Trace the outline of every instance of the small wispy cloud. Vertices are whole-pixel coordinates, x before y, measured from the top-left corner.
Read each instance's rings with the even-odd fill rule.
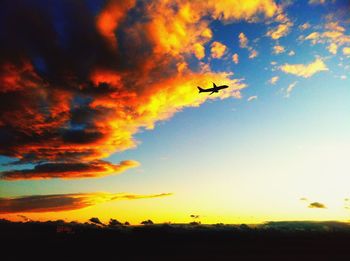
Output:
[[[299,29],[303,31],[309,29],[311,27],[310,23],[306,22],[306,23],[299,25]]]
[[[279,45],[275,45],[274,47],[273,45],[273,53],[276,54],[280,54],[285,52],[285,48],[283,46]]]
[[[309,204],[308,208],[312,208],[325,209],[327,208],[326,205],[322,204],[324,203],[317,202],[313,202]]]
[[[259,99],[258,98],[258,96],[251,96],[246,100],[249,102],[255,100]]]
[[[288,98],[290,97],[291,93],[295,87],[297,83],[297,81],[294,82],[288,85],[288,88],[287,86],[285,97]]]
[[[279,79],[279,76],[273,76],[269,81],[270,84],[275,85]]]
[[[266,35],[270,37],[274,40],[277,40],[287,35],[290,31],[290,29],[293,25],[293,24],[290,20],[285,14],[281,13],[278,16],[277,14],[276,21],[281,23],[277,25],[278,26],[272,28],[267,31]]]
[[[309,2],[308,3],[312,5],[323,4],[327,3],[326,2],[326,0],[309,0]]]
[[[240,48],[247,49],[249,52],[249,58],[252,59],[258,56],[258,53],[253,47],[249,45],[249,41],[246,35],[242,32],[241,32],[238,37],[239,39],[239,44]]]
[[[236,53],[232,55],[232,61],[236,64],[240,63],[239,62],[239,55]]]

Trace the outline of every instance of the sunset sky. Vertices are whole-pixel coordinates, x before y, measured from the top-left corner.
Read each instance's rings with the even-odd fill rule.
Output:
[[[12,220],[47,220],[86,221],[91,217],[98,217],[104,222],[112,218],[137,224],[146,219],[161,222],[187,223],[193,220],[189,215],[198,215],[201,223],[256,223],[281,220],[350,220],[350,2],[343,0],[276,1],[272,0],[207,0],[112,1],[98,0],[73,1],[15,0],[1,2],[0,8],[0,217]],[[199,93],[197,87],[212,88],[212,82],[231,86],[217,94]]]

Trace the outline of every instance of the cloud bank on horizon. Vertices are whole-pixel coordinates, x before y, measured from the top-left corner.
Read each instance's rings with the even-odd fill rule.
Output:
[[[271,54],[287,55],[286,48],[277,42],[295,30],[299,30],[300,36],[297,41],[314,45],[324,45],[330,55],[341,54],[348,58],[350,51],[350,36],[346,27],[350,21],[339,21],[331,14],[327,16],[323,28],[307,24],[299,24],[287,14],[288,1],[259,0],[253,1],[187,1],[183,0],[165,1],[101,1],[98,7],[89,5],[88,1],[69,2],[63,1],[44,2],[15,0],[1,2],[0,17],[0,155],[18,159],[11,165],[32,164],[34,168],[2,171],[0,179],[13,180],[59,178],[69,179],[99,177],[120,173],[139,164],[136,160],[128,160],[115,164],[102,160],[113,153],[119,152],[138,146],[133,136],[143,128],[152,130],[156,123],[170,118],[176,113],[187,107],[197,107],[209,99],[241,98],[241,90],[247,86],[243,79],[236,78],[233,72],[228,70],[215,71],[211,66],[211,58],[224,60],[230,55],[232,62],[238,66],[242,54],[230,51],[226,45],[216,40],[212,25],[213,20],[225,24],[242,22],[264,24],[267,30],[260,36],[268,38],[275,44]],[[304,78],[329,70],[325,58],[315,56],[315,60],[308,63],[286,63],[277,67],[282,72]],[[248,50],[248,59],[259,58],[258,41],[251,40],[242,30],[236,39],[232,36],[232,41],[236,41],[240,48]],[[231,86],[216,96],[198,96],[196,85],[205,85],[213,81]],[[310,5],[325,5],[327,1],[309,1]],[[280,76],[273,76],[270,83],[275,85]],[[288,88],[288,96],[294,87],[295,83]]]
[[[83,193],[65,194],[43,195],[37,195],[9,198],[0,198],[0,214],[24,213],[35,212],[54,212],[74,210],[84,208],[105,202],[119,200],[126,200],[143,199],[169,196],[173,193],[166,193],[145,195],[121,193],[109,193],[97,192],[95,193]]]

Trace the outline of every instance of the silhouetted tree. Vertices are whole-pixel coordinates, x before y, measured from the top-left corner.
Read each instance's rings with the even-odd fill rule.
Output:
[[[90,222],[96,224],[103,225],[103,223],[98,219],[100,218],[94,217],[93,217],[89,219]]]
[[[152,220],[149,219],[149,220],[142,221],[141,224],[146,225],[150,225],[154,224]]]
[[[194,219],[192,220],[194,221],[190,222],[190,225],[199,225],[202,223],[199,221],[200,215],[197,215],[193,214],[189,216]]]
[[[127,220],[124,224],[125,226],[129,226],[130,224]]]
[[[239,227],[240,229],[244,230],[248,230],[251,228],[249,226],[245,224],[241,224]]]
[[[109,221],[109,226],[118,226],[122,225],[122,223],[115,219],[112,219],[112,217]]]

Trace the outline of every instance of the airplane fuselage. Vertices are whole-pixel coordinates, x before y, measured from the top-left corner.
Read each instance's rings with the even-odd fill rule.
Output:
[[[213,82],[213,86],[212,88],[204,89],[198,86],[199,93],[204,92],[212,92],[209,94],[218,93],[220,90],[228,88],[230,86],[226,85],[216,86]]]
[[[202,92],[213,92],[218,93],[219,91],[219,90],[228,88],[228,86],[226,85],[221,85],[223,86],[219,86],[215,87],[206,89]]]

